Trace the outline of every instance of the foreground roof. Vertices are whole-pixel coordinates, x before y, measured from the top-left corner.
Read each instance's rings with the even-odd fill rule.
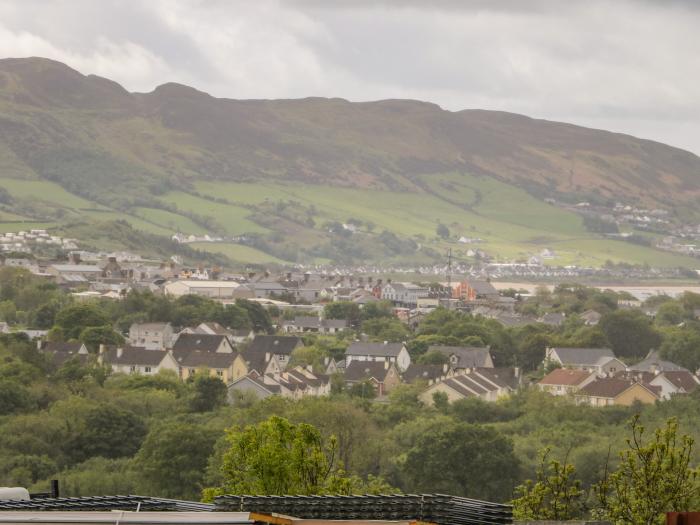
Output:
[[[550,349],[556,352],[563,364],[590,365],[597,365],[602,358],[616,358],[612,350],[608,348],[583,348],[557,347]]]
[[[559,368],[552,371],[540,380],[538,384],[545,385],[552,385],[575,386],[580,384],[592,374],[592,372],[574,369]]]
[[[353,342],[346,351],[346,355],[370,356],[377,357],[397,357],[404,346],[402,343],[391,343]]]

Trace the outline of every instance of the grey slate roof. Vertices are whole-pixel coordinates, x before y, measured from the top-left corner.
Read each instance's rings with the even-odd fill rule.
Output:
[[[628,367],[629,370],[634,371],[648,372],[659,371],[686,371],[688,370],[670,361],[662,359],[657,352],[651,351],[644,360],[634,365]]]
[[[383,383],[389,369],[385,367],[385,362],[363,361],[359,361],[353,360],[345,369],[344,377],[346,381],[354,382],[355,381],[361,381],[373,378]]]
[[[612,350],[607,348],[582,348],[560,347],[553,348],[561,360],[563,365],[588,365],[592,366],[598,364],[601,358],[616,358]]]
[[[226,338],[224,335],[202,334],[193,334],[181,333],[173,346],[173,352],[175,356],[179,358],[192,351],[196,351],[215,352]]]
[[[129,365],[156,366],[160,364],[167,354],[166,350],[150,350],[140,347],[126,346],[122,347],[122,351],[121,356],[118,356],[118,349],[114,346],[110,346],[107,350],[104,355],[105,362],[118,365]]]
[[[301,338],[290,336],[256,335],[246,351],[247,355],[259,354],[263,356],[267,353],[281,355],[291,355],[292,351],[298,346],[303,344]]]
[[[453,368],[464,368],[487,367],[489,363],[490,352],[488,347],[464,347],[435,345],[430,345],[427,351],[437,351],[449,357],[453,355],[457,358],[456,362],[452,363]]]
[[[404,346],[402,343],[381,343],[359,342],[353,342],[346,351],[346,355],[357,356],[384,357],[397,357]]]
[[[430,364],[424,365],[411,363],[407,369],[403,372],[402,377],[405,382],[410,383],[421,380],[429,381],[441,378],[445,373],[443,365],[435,364]]]
[[[233,363],[237,356],[237,352],[229,353],[221,353],[202,351],[192,351],[183,358],[180,362],[182,366],[192,368],[203,367],[215,369],[225,369],[230,367]]]

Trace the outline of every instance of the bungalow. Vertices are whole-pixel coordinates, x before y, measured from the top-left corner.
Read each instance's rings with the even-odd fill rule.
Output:
[[[651,350],[644,360],[634,365],[627,367],[627,370],[635,372],[649,372],[654,373],[674,371],[686,371],[688,370],[672,362],[662,359],[657,351]]]
[[[348,364],[345,370],[344,377],[345,382],[348,387],[365,382],[371,383],[377,395],[381,397],[391,391],[393,388],[401,383],[399,371],[394,362],[385,361],[381,362],[353,361]]]
[[[518,388],[520,380],[520,374],[517,369],[509,368],[498,369],[494,368],[471,369],[468,373],[455,375],[428,387],[418,398],[427,405],[434,405],[434,396],[437,392],[446,394],[448,402],[474,397],[489,401],[495,401],[500,398],[508,395]]]
[[[288,333],[302,332],[308,332],[326,334],[333,334],[341,332],[347,328],[347,321],[339,319],[323,319],[313,316],[298,316],[292,321],[288,321],[283,324],[284,331]]]
[[[168,350],[148,350],[142,347],[125,346],[121,347],[109,346],[101,345],[98,357],[98,362],[103,363],[111,367],[113,373],[138,374],[155,374],[162,370],[171,370],[178,374],[179,367],[178,363],[173,356],[172,352]]]
[[[625,364],[616,358],[611,349],[605,348],[580,348],[555,347],[551,348],[547,348],[544,363],[545,365],[558,364],[562,367],[594,372],[599,375],[612,375],[620,371],[625,370]]]
[[[645,404],[650,404],[660,399],[661,391],[661,387],[651,385],[647,383],[618,377],[606,377],[602,378],[598,378],[581,388],[576,395],[576,404],[588,404],[592,406],[609,406],[613,405],[630,406],[635,402],[639,402]]]
[[[489,347],[464,347],[436,345],[430,345],[427,352],[438,352],[444,355],[448,358],[450,366],[457,373],[463,372],[468,369],[477,368],[493,368],[494,364],[491,356]]]
[[[381,343],[359,342],[353,342],[346,351],[346,369],[353,361],[370,362],[383,362],[385,361],[396,364],[400,372],[404,372],[411,365],[411,359],[404,343],[390,343],[386,342]]]
[[[538,382],[539,389],[557,396],[562,396],[574,393],[587,384],[596,379],[595,373],[588,371],[575,369],[561,368],[557,368],[548,374]]]
[[[130,327],[128,341],[133,346],[142,347],[149,350],[160,350],[172,348],[174,337],[174,332],[170,323],[133,323]]]

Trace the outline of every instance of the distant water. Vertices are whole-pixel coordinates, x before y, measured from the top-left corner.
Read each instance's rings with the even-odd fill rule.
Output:
[[[658,295],[667,295],[674,298],[687,291],[700,294],[700,286],[686,285],[668,285],[648,286],[620,285],[622,286],[606,285],[599,286],[591,285],[602,290],[609,289],[618,292],[626,292],[638,299],[642,301],[650,297]],[[531,283],[505,282],[492,282],[493,286],[497,289],[501,290],[510,288],[527,290],[529,292],[533,292],[542,285]],[[555,285],[543,285],[552,290]]]

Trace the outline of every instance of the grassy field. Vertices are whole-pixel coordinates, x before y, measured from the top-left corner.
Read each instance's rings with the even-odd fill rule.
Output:
[[[223,197],[232,202],[253,205],[269,201],[297,201],[305,206],[313,205],[317,211],[316,224],[321,224],[326,220],[346,221],[352,218],[373,222],[377,233],[385,229],[402,236],[422,236],[424,244],[442,251],[447,245],[434,237],[438,222],[447,225],[453,236],[480,237],[485,243],[471,246],[452,243],[454,250],[465,254],[468,249],[477,247],[500,259],[526,259],[541,252],[545,248],[554,249],[556,257],[544,262],[553,265],[601,266],[607,261],[669,266],[700,267],[700,263],[695,259],[625,242],[599,238],[585,229],[580,216],[535,199],[524,191],[494,179],[456,174],[445,174],[423,178],[429,194],[336,188],[327,186],[295,184],[199,183],[196,190],[203,195]]]
[[[224,255],[233,261],[246,264],[261,264],[272,263],[283,264],[286,262],[266,253],[251,247],[230,243],[193,243],[189,244],[192,248],[213,253],[219,253]]]
[[[203,235],[209,231],[196,223],[188,217],[160,209],[139,207],[134,209],[133,213],[137,216],[145,220],[166,228],[172,233],[180,232],[186,234]]]
[[[468,250],[478,248],[502,261],[516,259],[525,260],[547,248],[554,250],[557,257],[543,261],[552,265],[602,266],[607,261],[657,266],[699,268],[700,264],[696,259],[625,242],[599,238],[585,229],[580,216],[540,201],[520,189],[491,178],[452,173],[423,176],[419,182],[427,192],[395,192],[367,189],[353,189],[297,183],[273,183],[265,184],[201,182],[194,186],[201,197],[181,192],[170,192],[158,198],[184,212],[212,220],[224,234],[232,236],[248,233],[269,234],[275,232],[279,240],[292,245],[308,247],[327,242],[328,234],[324,225],[329,221],[347,222],[351,219],[361,220],[365,231],[369,222],[375,235],[387,230],[399,236],[412,238],[421,245],[442,253],[450,246],[457,259],[466,259]],[[198,235],[214,232],[180,213],[145,207],[134,208],[128,213],[109,209],[70,193],[54,183],[46,181],[0,178],[0,186],[21,202],[37,202],[66,210],[66,219],[83,218],[92,221],[124,220],[138,230],[168,237],[177,231]],[[284,263],[279,258],[242,245],[200,243],[192,246],[205,251],[222,254],[239,263]],[[0,232],[52,227],[60,222],[18,222],[22,217],[16,206],[0,212]],[[274,215],[275,203],[295,201],[302,216],[313,208],[314,227],[304,227]],[[450,229],[451,239],[447,241],[436,238],[436,226],[442,222]],[[459,244],[455,241],[461,236],[481,238],[484,242],[476,245]],[[266,226],[256,223],[252,218],[255,213]],[[234,204],[213,201],[220,197]]]
[[[41,180],[30,180],[20,179],[0,178],[0,187],[8,191],[12,197],[19,199],[24,199],[50,203],[57,207],[70,209],[76,211],[86,209],[98,209],[103,207],[95,203],[82,198],[67,191],[57,184],[49,181]]]
[[[234,206],[213,202],[196,196],[181,192],[171,192],[160,198],[166,202],[176,205],[178,210],[182,210],[213,218],[217,223],[228,235],[238,235],[246,233],[265,233],[269,231],[248,219],[252,212],[246,208],[238,206]],[[215,188],[211,196],[217,196]],[[220,193],[218,196],[227,197]]]

